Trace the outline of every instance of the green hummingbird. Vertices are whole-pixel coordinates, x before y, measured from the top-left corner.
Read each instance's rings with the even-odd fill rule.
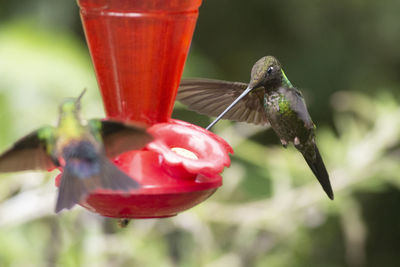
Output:
[[[206,128],[209,129],[222,118],[237,121],[271,126],[285,148],[289,143],[293,143],[297,150],[301,152],[307,163],[330,199],[334,198],[328,174],[315,141],[315,126],[310,116],[301,92],[293,86],[286,76],[279,61],[274,56],[265,56],[258,60],[254,65],[251,72],[251,78],[249,84],[238,82],[234,82],[206,79],[187,79],[182,81],[178,90],[177,99],[190,109],[209,116],[219,116]]]
[[[45,126],[36,130],[14,143],[12,147],[0,155],[0,172],[12,172],[28,170],[47,170],[57,167],[63,168],[55,210],[57,213],[63,209],[69,209],[84,200],[90,192],[100,188],[106,189],[126,191],[139,188],[139,183],[123,172],[108,159],[127,151],[140,149],[153,139],[144,128],[111,120],[92,119],[85,124],[80,117],[80,101],[85,89],[78,98],[68,98],[60,105],[59,112],[60,113],[57,127]]]

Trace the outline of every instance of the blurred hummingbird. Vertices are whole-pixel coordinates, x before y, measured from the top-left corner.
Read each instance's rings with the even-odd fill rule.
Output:
[[[209,129],[222,118],[231,120],[271,126],[285,148],[291,141],[302,155],[330,199],[334,198],[328,174],[315,141],[315,126],[309,114],[303,97],[300,91],[293,86],[286,76],[279,61],[274,56],[265,56],[258,60],[254,65],[251,72],[251,78],[249,84],[238,82],[234,82],[206,79],[187,79],[182,81],[178,90],[177,99],[190,109],[209,116],[219,116],[206,128]]]
[[[126,151],[140,149],[153,139],[143,128],[116,121],[95,119],[89,120],[86,125],[80,118],[80,101],[85,92],[85,89],[78,98],[68,98],[60,105],[59,112],[60,113],[57,127],[47,126],[39,128],[16,142],[12,147],[0,155],[0,172],[11,172],[29,170],[48,170],[58,166],[63,168],[55,210],[57,213],[63,209],[69,209],[86,198],[90,192],[100,188],[106,189],[126,191],[139,188],[139,183],[116,167],[107,157],[111,158]]]

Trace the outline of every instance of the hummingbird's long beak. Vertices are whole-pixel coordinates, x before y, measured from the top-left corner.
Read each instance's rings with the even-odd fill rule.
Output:
[[[76,102],[77,104],[80,103],[81,99],[86,92],[87,90],[87,88],[84,88],[80,95],[76,98]]]
[[[255,87],[252,87],[248,86],[245,91],[230,104],[209,126],[207,126],[206,130],[208,130],[218,122],[229,110],[233,107],[244,97]]]

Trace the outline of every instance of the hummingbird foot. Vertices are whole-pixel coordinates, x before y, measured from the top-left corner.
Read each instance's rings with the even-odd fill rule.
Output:
[[[300,145],[300,139],[297,137],[295,137],[294,140],[294,144],[296,147]]]
[[[288,144],[288,142],[286,140],[282,139],[280,140],[283,147],[286,148],[287,148]]]

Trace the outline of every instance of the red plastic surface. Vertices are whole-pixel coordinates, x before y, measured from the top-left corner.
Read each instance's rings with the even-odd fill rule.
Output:
[[[139,190],[128,192],[122,192],[107,190],[98,190],[92,193],[82,205],[93,211],[108,217],[141,218],[166,217],[175,215],[179,212],[192,207],[208,198],[222,183],[222,179],[219,173],[230,164],[228,153],[233,153],[232,148],[223,140],[214,134],[200,127],[178,120],[169,120],[169,122],[156,124],[149,128],[148,132],[157,138],[140,151],[133,151],[122,154],[114,159],[114,163],[139,182],[142,186]],[[198,159],[191,159],[171,151],[174,146],[191,151]],[[60,181],[59,175],[56,180],[57,187]]]
[[[131,194],[127,196],[120,194],[93,194],[87,199],[87,203],[81,205],[92,211],[96,212],[104,216],[116,218],[134,218],[138,219],[153,218],[162,218],[174,216],[181,212],[190,208],[204,201],[216,191],[216,188],[206,190],[181,193],[164,194],[164,193],[155,195],[143,194]]]
[[[170,119],[177,90],[195,26],[201,0],[77,0],[81,10],[81,18],[102,96],[107,116],[113,118],[151,126],[148,130],[156,139],[140,151],[133,151],[122,154],[114,159],[115,164],[132,177],[140,182],[142,188],[128,193],[108,190],[96,190],[81,205],[104,216],[130,218],[148,218],[172,216],[205,200],[223,183],[219,173],[231,163],[228,154],[233,152],[230,146],[218,136],[199,127],[188,123]],[[179,155],[172,150],[176,148],[186,150],[193,154],[195,158]]]
[[[151,125],[157,122],[166,122],[171,115],[177,90],[191,41],[197,18],[201,0],[147,0],[143,1],[135,0],[78,0],[81,10],[81,16],[88,44],[90,50],[107,115],[111,118],[141,122]]]

